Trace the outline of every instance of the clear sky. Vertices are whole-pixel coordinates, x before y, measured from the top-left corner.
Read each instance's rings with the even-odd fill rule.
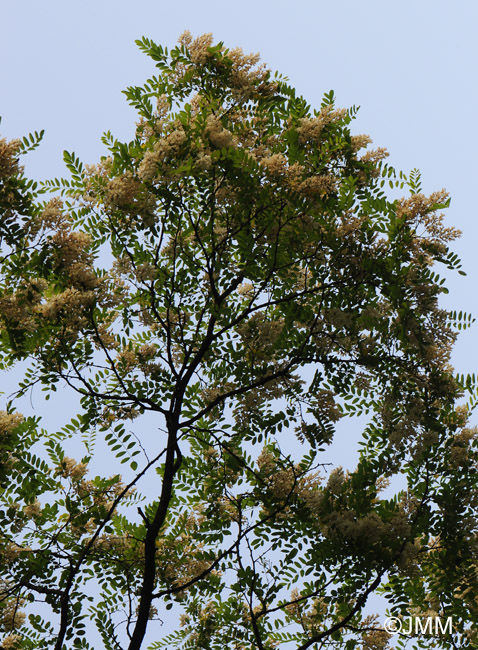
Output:
[[[99,138],[108,129],[121,140],[132,137],[136,116],[120,92],[130,84],[140,84],[155,72],[153,63],[138,50],[134,40],[144,35],[170,47],[186,28],[196,35],[211,31],[228,46],[261,53],[265,63],[285,74],[312,105],[319,105],[324,92],[334,88],[339,106],[361,106],[353,131],[371,135],[375,145],[388,147],[392,164],[406,172],[417,166],[422,172],[424,190],[429,192],[446,187],[453,197],[447,221],[465,233],[455,247],[468,274],[466,278],[453,274],[449,282],[450,294],[443,299],[446,306],[478,314],[478,224],[475,191],[478,175],[478,137],[474,123],[478,110],[478,87],[476,82],[478,3],[474,0],[402,0],[396,3],[389,0],[295,0],[242,0],[238,2],[185,0],[176,4],[162,0],[40,0],[2,0],[0,52],[0,134],[15,138],[34,130],[47,130],[41,147],[26,158],[27,173],[41,179],[66,174],[61,151],[74,151],[86,163],[96,163],[105,150]],[[478,372],[478,324],[460,336],[453,362],[459,372]]]
[[[402,0],[398,3],[387,0],[296,0],[294,6],[286,0],[197,1],[185,0],[177,4],[160,0],[42,0],[2,0],[2,32],[0,43],[0,134],[16,138],[31,131],[46,129],[45,139],[39,148],[26,158],[27,173],[39,179],[65,175],[62,150],[74,151],[86,163],[95,163],[105,152],[100,135],[109,128],[120,140],[132,137],[136,116],[120,92],[129,85],[143,83],[154,71],[153,62],[139,51],[134,40],[144,35],[163,45],[173,46],[185,28],[197,35],[210,31],[228,46],[261,53],[265,63],[283,73],[313,106],[319,104],[324,93],[334,88],[339,106],[361,106],[353,131],[371,135],[375,145],[388,147],[391,163],[406,172],[417,166],[422,172],[423,188],[429,192],[446,187],[453,197],[446,221],[464,232],[455,246],[468,276],[453,274],[449,281],[450,294],[443,299],[446,307],[478,313],[478,224],[475,191],[478,175],[478,138],[474,120],[478,110],[478,87],[476,83],[478,2],[470,0]],[[459,337],[453,363],[460,372],[478,373],[478,323]],[[0,377],[0,389],[10,394],[9,376]],[[336,451],[345,467],[354,461],[343,459],[344,449],[340,441]],[[45,414],[63,419],[63,409]],[[342,421],[349,443],[351,424]]]
[[[228,46],[241,46],[246,51],[259,51],[271,68],[281,70],[312,104],[318,105],[324,92],[334,88],[339,106],[361,105],[354,131],[371,135],[376,145],[389,148],[391,163],[407,172],[416,166],[422,170],[424,189],[431,191],[445,186],[453,197],[447,220],[465,233],[457,247],[469,276],[453,280],[447,304],[478,314],[478,256],[475,251],[478,229],[474,191],[478,174],[478,139],[474,120],[478,110],[478,88],[476,83],[478,3],[474,0],[400,0],[328,0],[242,0],[238,2],[185,0],[175,4],[161,0],[42,0],[2,0],[2,38],[0,42],[0,130],[6,137],[18,137],[32,130],[46,129],[45,142],[28,159],[27,172],[39,178],[63,175],[62,149],[74,150],[84,162],[94,163],[104,151],[99,137],[108,128],[121,139],[132,135],[135,117],[120,92],[128,85],[142,83],[153,71],[152,63],[138,51],[134,41],[143,34],[164,45],[173,45],[182,31],[188,29],[195,35],[211,31]],[[462,336],[455,357],[457,369],[473,372],[478,369],[477,333],[476,329]]]
[[[144,35],[161,44],[171,46],[186,28],[195,36],[208,31],[231,47],[240,46],[246,51],[260,52],[264,61],[287,76],[312,105],[319,105],[323,93],[335,89],[338,106],[361,106],[353,132],[371,134],[375,145],[388,147],[391,163],[406,172],[417,166],[422,172],[424,190],[429,192],[446,187],[453,197],[446,221],[465,233],[455,247],[469,276],[452,278],[446,306],[478,313],[478,221],[477,217],[478,139],[475,122],[478,111],[478,87],[476,83],[478,4],[475,0],[294,0],[242,0],[235,2],[208,0],[184,0],[175,4],[161,0],[2,0],[0,15],[2,34],[0,41],[0,135],[13,139],[34,130],[46,129],[45,141],[26,160],[27,173],[39,179],[63,175],[62,150],[75,151],[85,163],[96,163],[105,150],[99,139],[106,129],[122,140],[133,134],[135,115],[120,92],[130,84],[140,84],[155,71],[152,62],[139,52],[134,41]],[[462,372],[478,372],[478,322],[473,329],[461,336],[455,355],[455,366]]]

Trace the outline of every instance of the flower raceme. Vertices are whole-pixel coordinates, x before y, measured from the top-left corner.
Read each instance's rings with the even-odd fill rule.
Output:
[[[370,137],[351,133],[355,109],[338,109],[330,92],[316,110],[254,56],[186,33],[170,52],[146,38],[137,43],[156,63],[156,76],[124,93],[139,115],[134,139],[123,144],[106,132],[107,155],[97,164],[84,166],[73,154],[64,153],[70,178],[46,182],[40,191],[25,179],[17,158],[29,144],[0,142],[0,207],[5,218],[1,225],[0,347],[4,369],[22,360],[26,375],[0,415],[1,628],[4,648],[143,648],[153,638],[151,648],[311,648],[331,644],[338,648],[386,648],[390,637],[367,608],[367,599],[379,590],[394,615],[430,611],[456,618],[452,638],[433,639],[438,648],[473,647],[476,625],[477,439],[461,397],[474,393],[474,377],[454,377],[449,358],[458,329],[472,321],[467,315],[446,312],[439,303],[445,288],[436,268],[461,268],[449,246],[459,233],[445,224],[441,211],[449,204],[445,191],[422,195],[418,173],[400,174],[386,163],[386,149],[370,149]],[[49,430],[20,398],[41,386],[47,400],[74,396],[80,412],[59,430]],[[351,468],[330,467],[329,444],[342,441],[353,417],[362,429],[360,452]],[[390,184],[409,193],[401,200],[389,200],[384,189]],[[171,635],[160,625],[175,620]]]

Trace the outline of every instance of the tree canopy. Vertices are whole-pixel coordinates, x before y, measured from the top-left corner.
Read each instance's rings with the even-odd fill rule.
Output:
[[[124,143],[105,133],[108,154],[97,165],[83,165],[74,154],[64,153],[70,177],[38,184],[25,179],[17,156],[38,144],[41,134],[0,145],[1,272],[0,285],[0,351],[4,371],[17,363],[25,373],[16,389],[9,387],[0,416],[0,618],[4,648],[97,648],[129,650],[171,648],[250,650],[389,647],[393,640],[367,602],[379,592],[393,617],[453,617],[453,628],[442,634],[402,636],[399,647],[476,648],[478,643],[477,430],[467,425],[474,395],[474,377],[456,377],[449,360],[457,331],[471,322],[469,315],[443,310],[438,299],[446,289],[438,268],[460,269],[459,261],[448,245],[459,233],[442,222],[447,192],[421,193],[419,172],[399,173],[386,163],[385,149],[369,150],[369,137],[350,133],[356,109],[337,109],[332,91],[315,110],[280,76],[259,63],[259,57],[185,33],[171,52],[143,37],[137,44],[156,64],[156,76],[124,93],[139,116],[133,141]],[[44,429],[40,417],[23,397],[33,392],[78,405],[78,413],[59,430]],[[346,470],[328,464],[330,444],[346,447],[351,430],[363,427],[356,467]],[[397,189],[405,189],[405,199],[395,199]]]

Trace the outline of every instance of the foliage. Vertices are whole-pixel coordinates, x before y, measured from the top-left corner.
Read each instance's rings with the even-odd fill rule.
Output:
[[[371,139],[349,132],[355,110],[336,109],[332,91],[315,111],[281,78],[258,64],[258,57],[186,34],[171,52],[144,38],[138,44],[156,63],[157,75],[125,94],[140,116],[133,142],[121,143],[108,133],[103,138],[110,152],[98,165],[84,166],[74,154],[64,153],[71,178],[50,181],[42,188],[57,194],[47,201],[24,179],[17,160],[20,142],[0,146],[2,229],[1,348],[4,367],[22,360],[26,375],[0,415],[1,457],[1,622],[5,648],[99,648],[88,621],[94,621],[105,649],[174,648],[240,649],[389,647],[389,635],[367,605],[368,597],[380,591],[393,616],[453,616],[453,633],[431,638],[403,638],[422,647],[477,647],[477,430],[467,427],[469,408],[456,401],[474,390],[474,377],[455,378],[448,361],[456,330],[471,324],[469,315],[442,310],[437,301],[446,289],[435,265],[459,269],[459,260],[447,247],[458,232],[444,226],[440,210],[449,204],[445,191],[423,196],[418,173],[398,174],[384,162],[386,150],[365,150]],[[16,407],[29,408],[21,398],[37,385],[57,405],[57,392],[79,396],[79,413],[59,431],[43,430],[38,415],[21,416]],[[336,424],[341,418],[368,414],[356,467],[349,471],[326,465],[328,447],[335,440],[345,447],[348,432]],[[387,186],[410,190],[403,200],[387,199]],[[80,461],[66,455],[80,440],[84,450]]]

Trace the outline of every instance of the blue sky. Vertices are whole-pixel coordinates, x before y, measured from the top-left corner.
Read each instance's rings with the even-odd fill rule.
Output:
[[[84,0],[81,4],[66,0],[4,0],[0,49],[0,134],[15,138],[34,130],[46,129],[44,143],[26,159],[27,173],[40,179],[66,174],[61,151],[73,151],[86,163],[96,163],[105,150],[99,138],[108,128],[121,140],[133,135],[136,116],[120,92],[130,84],[140,84],[154,72],[153,63],[138,50],[134,40],[144,35],[164,45],[172,45],[186,28],[196,35],[210,31],[229,47],[240,46],[246,51],[260,52],[267,65],[282,72],[313,106],[319,104],[324,93],[334,88],[338,106],[361,106],[353,131],[371,135],[375,146],[387,146],[392,164],[408,173],[415,166],[421,170],[424,190],[429,192],[446,187],[453,196],[446,222],[463,230],[463,237],[453,246],[462,258],[467,277],[454,274],[449,278],[450,293],[442,303],[452,309],[470,311],[478,317],[478,256],[475,251],[478,232],[475,186],[478,175],[478,138],[473,120],[478,111],[478,89],[476,84],[478,3],[473,0],[458,0],[453,4],[439,0],[403,0],[398,4],[383,0],[315,0],[277,1],[243,0],[239,3],[204,0],[200,3],[187,0],[175,5],[159,0],[111,0]],[[478,374],[478,324],[460,336],[453,359],[456,370]],[[66,416],[62,409],[53,412],[59,420]],[[343,425],[349,438],[351,423]],[[2,376],[3,391],[10,393]]]
[[[139,52],[134,41],[144,35],[163,45],[172,45],[186,28],[196,35],[210,31],[228,46],[261,53],[264,61],[287,76],[312,105],[319,105],[323,94],[334,88],[338,106],[361,106],[353,132],[370,134],[376,146],[388,147],[391,163],[406,172],[415,167],[421,169],[424,189],[429,192],[446,187],[453,197],[446,221],[465,233],[455,247],[469,276],[455,276],[449,281],[450,293],[444,305],[478,314],[477,201],[474,194],[478,172],[478,138],[475,123],[478,110],[478,88],[476,84],[478,4],[475,0],[400,0],[328,0],[242,0],[238,2],[185,0],[175,4],[159,0],[90,0],[2,0],[2,37],[0,41],[0,134],[8,138],[19,137],[33,130],[46,129],[45,141],[26,161],[27,173],[39,179],[63,175],[62,150],[75,151],[85,163],[95,163],[104,152],[100,134],[109,129],[121,140],[131,137],[136,117],[120,92],[130,84],[141,84],[154,70],[152,62]],[[461,372],[478,372],[478,324],[460,337],[453,360]]]
[[[473,118],[478,112],[478,88],[476,83],[478,3],[473,0],[458,0],[453,4],[440,0],[402,0],[399,4],[384,0],[296,0],[295,4],[281,0],[243,0],[239,3],[184,0],[176,5],[159,0],[87,0],[77,4],[69,0],[4,0],[2,16],[3,35],[0,41],[0,134],[15,138],[34,130],[46,129],[43,144],[25,160],[27,173],[39,179],[64,175],[63,150],[73,151],[86,163],[96,163],[105,150],[99,138],[108,128],[121,140],[133,135],[136,116],[120,92],[130,84],[140,84],[154,73],[153,63],[138,50],[134,40],[144,35],[163,45],[173,45],[186,28],[196,35],[211,31],[229,47],[241,46],[247,52],[260,52],[267,65],[282,72],[313,106],[319,104],[324,93],[334,88],[338,106],[361,106],[353,131],[371,135],[375,145],[389,148],[391,164],[407,172],[416,167],[421,170],[424,190],[429,192],[446,187],[453,196],[446,222],[463,230],[463,237],[453,246],[462,258],[467,277],[454,274],[449,278],[450,295],[444,297],[443,306],[478,314],[478,256],[475,251],[478,232],[475,186],[478,175],[478,138]],[[458,371],[478,373],[478,324],[460,336],[453,359]],[[347,432],[349,460],[344,459],[343,443],[338,446],[339,463],[353,464],[350,427],[359,432],[358,423],[343,423],[343,431]],[[64,422],[65,408],[76,409],[70,399],[59,409],[47,409],[46,418]],[[0,389],[10,393],[4,377],[0,377]]]
[[[184,28],[196,35],[211,31],[229,46],[241,46],[246,51],[259,51],[269,66],[284,73],[313,106],[319,104],[323,93],[334,88],[339,106],[360,105],[360,111],[354,131],[371,135],[376,146],[386,146],[391,154],[390,162],[405,171],[418,167],[422,171],[424,190],[432,191],[446,186],[453,198],[447,217],[449,223],[460,228],[465,235],[455,247],[461,256],[469,277],[452,279],[446,305],[478,313],[478,257],[474,252],[478,231],[474,185],[478,175],[477,138],[474,117],[478,111],[478,90],[476,82],[478,4],[473,0],[404,0],[394,3],[384,0],[298,0],[293,4],[284,0],[198,1],[187,0],[174,4],[160,0],[86,0],[80,3],[64,0],[4,0],[2,8],[2,38],[0,42],[0,129],[4,136],[18,137],[32,130],[46,129],[44,144],[28,158],[27,172],[39,178],[63,175],[62,149],[74,150],[85,162],[96,162],[104,151],[99,137],[107,128],[124,140],[132,134],[135,118],[120,92],[128,85],[144,81],[154,70],[148,59],[138,51],[134,41],[143,34],[162,44],[173,45]],[[462,336],[455,355],[456,366],[462,371],[478,371],[478,352],[473,351],[476,329]]]

